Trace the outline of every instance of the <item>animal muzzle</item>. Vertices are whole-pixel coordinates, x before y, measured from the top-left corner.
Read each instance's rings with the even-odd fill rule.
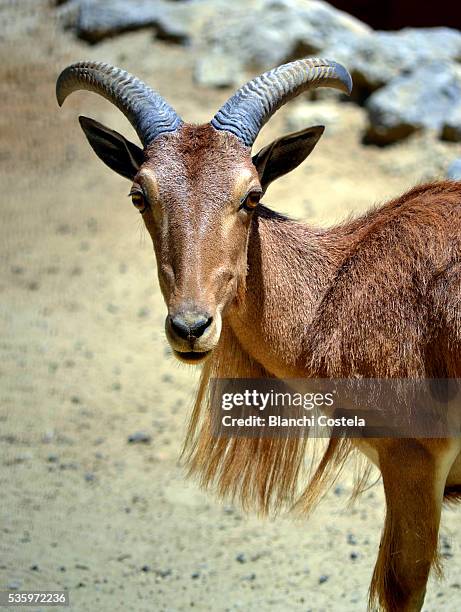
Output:
[[[177,358],[188,363],[197,363],[203,361],[210,352],[216,345],[221,331],[220,315],[212,317],[209,313],[192,310],[186,310],[169,314],[166,319],[165,328],[167,338]]]
[[[198,313],[185,312],[187,313],[177,315],[170,317],[170,324],[171,328],[177,337],[193,342],[203,335],[211,324],[213,319],[212,317]]]

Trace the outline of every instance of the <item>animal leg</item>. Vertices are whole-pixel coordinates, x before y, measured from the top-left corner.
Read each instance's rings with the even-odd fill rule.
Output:
[[[438,567],[437,558],[438,534],[444,489],[447,475],[457,453],[447,440],[399,440],[380,440],[379,459],[386,499],[386,518],[377,561],[370,589],[370,609],[376,601],[385,612],[417,612],[421,610],[424,601],[427,580],[432,566]]]

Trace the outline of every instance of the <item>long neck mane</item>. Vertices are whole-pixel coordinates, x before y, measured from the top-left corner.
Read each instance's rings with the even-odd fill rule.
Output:
[[[321,460],[317,462],[319,448],[312,439],[309,468],[305,474],[306,437],[254,438],[216,436],[213,432],[214,407],[210,403],[209,382],[212,378],[306,377],[314,374],[307,365],[310,359],[305,341],[323,295],[330,285],[343,258],[346,241],[343,230],[318,231],[292,221],[263,208],[255,219],[249,240],[248,269],[245,286],[240,288],[238,302],[224,317],[220,342],[204,367],[183,451],[190,474],[198,476],[203,487],[215,487],[220,495],[237,499],[245,507],[255,507],[263,513],[291,504],[298,498],[299,507],[306,511],[311,509],[333,481],[351,450],[349,440],[331,438]],[[298,481],[306,479],[309,483],[299,498]]]

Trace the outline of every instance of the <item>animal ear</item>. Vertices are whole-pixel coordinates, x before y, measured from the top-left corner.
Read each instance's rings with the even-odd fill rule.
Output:
[[[79,122],[92,148],[96,154],[106,165],[117,173],[128,179],[133,180],[144,160],[144,155],[142,149],[130,142],[117,132],[88,117],[80,116]]]
[[[324,126],[314,126],[282,137],[276,140],[257,153],[252,159],[253,162],[258,171],[262,188],[265,191],[270,183],[281,176],[291,171],[304,161],[314,148],[324,131]]]

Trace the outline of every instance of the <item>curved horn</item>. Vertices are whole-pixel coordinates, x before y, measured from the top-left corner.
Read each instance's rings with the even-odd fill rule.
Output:
[[[229,131],[235,135],[247,146],[252,146],[260,130],[273,114],[285,103],[306,90],[322,87],[330,87],[338,89],[347,94],[351,94],[352,86],[352,79],[347,70],[341,65],[332,61],[316,58],[307,58],[282,65],[263,74],[248,82],[235,93],[220,109],[213,118],[211,123],[216,129]]]
[[[175,131],[182,124],[182,120],[160,95],[134,76],[123,70],[103,62],[79,62],[69,66],[62,71],[56,83],[56,95],[60,107],[68,95],[77,90],[87,90],[100,94],[115,105],[123,112],[135,129],[142,143],[146,147],[158,136],[163,133]]]

